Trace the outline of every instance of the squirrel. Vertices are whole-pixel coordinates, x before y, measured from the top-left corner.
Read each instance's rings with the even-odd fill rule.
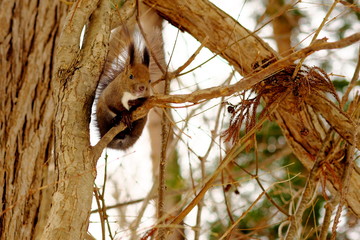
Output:
[[[149,71],[150,57],[148,49],[140,39],[137,32],[134,30],[132,36],[127,27],[120,27],[112,32],[109,47],[109,51],[103,71],[100,77],[99,85],[97,90],[96,117],[97,127],[102,138],[111,128],[122,122],[126,124],[127,128],[117,134],[114,138],[108,145],[109,148],[125,150],[133,145],[141,135],[147,120],[147,116],[131,123],[131,113],[139,107],[150,95],[150,75]]]

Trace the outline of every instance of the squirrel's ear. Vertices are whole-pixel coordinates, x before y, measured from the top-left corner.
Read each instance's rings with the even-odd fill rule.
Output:
[[[149,67],[150,59],[150,57],[148,49],[146,47],[144,48],[143,59],[143,64],[147,66],[148,67]]]
[[[130,65],[133,66],[135,62],[135,48],[134,43],[130,43],[129,48],[128,58],[129,62]]]

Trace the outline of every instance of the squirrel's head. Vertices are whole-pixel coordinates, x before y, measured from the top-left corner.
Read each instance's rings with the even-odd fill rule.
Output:
[[[135,50],[134,44],[133,43],[129,45],[129,53],[125,68],[122,77],[123,83],[127,86],[124,86],[131,94],[140,98],[149,96],[150,92],[149,88],[150,82],[149,66],[150,58],[149,53],[146,47],[145,47],[142,58],[141,60],[136,61]]]

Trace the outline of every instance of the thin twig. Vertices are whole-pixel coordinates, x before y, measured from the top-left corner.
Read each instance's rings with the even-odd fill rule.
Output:
[[[158,225],[165,225],[165,220],[163,217],[165,213],[165,208],[164,210],[165,202],[165,187],[166,189],[165,182],[165,177],[166,157],[166,153],[168,136],[168,132],[167,119],[164,113],[163,114],[161,123],[162,127],[162,132],[161,137],[162,141],[161,148],[161,155],[159,163],[158,190],[158,194],[157,213],[157,217],[159,222]],[[161,240],[165,240],[165,229],[163,228],[159,228],[157,234],[157,239]]]
[[[194,227],[195,233],[194,240],[199,240],[200,236],[201,226],[201,219],[204,202],[204,201],[202,198],[197,205],[197,209],[196,220],[195,229]],[[205,160],[201,158],[200,163],[201,175],[202,179],[202,183],[205,182]]]
[[[226,208],[227,214],[229,217],[230,222],[231,224],[234,223],[234,219],[232,213],[230,205],[229,200],[226,194],[227,190],[226,189],[227,184],[225,184],[224,177],[224,170],[221,174],[221,183],[223,195]]]
[[[321,165],[326,158],[327,151],[331,148],[332,140],[332,129],[330,129],[327,134],[322,145],[322,146],[317,155],[313,166],[310,172],[305,186],[301,198],[299,202],[295,213],[291,220],[289,228],[285,238],[287,240],[292,240],[297,238],[297,233],[300,228],[301,224],[302,217],[308,205],[313,198],[313,196],[317,188],[317,184],[319,176],[319,172],[321,167]]]
[[[254,150],[256,154],[255,155],[256,159],[255,164],[255,174],[253,174],[244,168],[238,165],[238,167],[248,174],[250,176],[255,179],[262,190],[265,194],[267,198],[278,210],[284,214],[289,217],[290,216],[287,211],[277,204],[267,192],[261,183],[259,178],[261,177],[258,174],[258,167],[259,169],[258,160],[258,155],[256,150]],[[255,149],[257,149],[257,143],[255,138]]]
[[[200,52],[207,42],[208,41],[208,37],[207,35],[201,44],[198,48],[190,57],[187,61],[174,72],[171,74],[175,74],[173,75],[178,76],[189,64],[190,66],[190,64]]]
[[[337,202],[336,196],[335,198],[330,201],[328,201],[325,205],[325,215],[323,221],[319,238],[319,240],[326,240],[328,233],[329,225],[330,227],[332,213]]]
[[[204,47],[208,40],[208,38],[207,36],[198,48],[188,59],[185,63],[176,70],[168,74],[168,78],[171,79],[172,79],[178,76],[187,74],[195,70],[197,68],[191,69],[191,70],[184,73],[181,73],[181,72],[192,63],[195,58],[200,52],[203,47]],[[165,76],[161,77],[164,78],[165,78]],[[203,65],[202,63],[201,66]]]
[[[255,179],[262,190],[265,194],[267,198],[278,210],[284,214],[289,217],[289,216],[288,212],[276,203],[273,199],[265,190],[265,189],[261,183],[259,177],[257,177],[259,176],[255,177]]]
[[[219,240],[223,240],[238,224],[250,211],[260,199],[261,199],[265,192],[263,191],[253,202],[246,211],[244,211],[242,215],[231,225],[221,237]]]
[[[282,156],[286,156],[292,153],[291,149],[288,147],[283,148],[285,149],[280,150],[276,153],[270,157],[265,160],[262,164],[266,164],[271,163],[276,160],[281,158]],[[145,200],[147,198],[142,198],[134,200],[120,203],[108,206],[107,205],[107,210],[117,208],[119,208],[139,203]],[[183,189],[169,192],[166,197],[170,197],[178,195],[182,195],[187,192],[190,191],[188,187]],[[197,186],[193,186],[191,187],[193,191],[202,186],[202,184],[198,184]],[[89,212],[92,214],[97,213],[102,210],[100,209],[96,209]],[[154,194],[150,196],[150,199],[156,199],[158,194]],[[251,170],[255,168],[254,164],[247,167],[247,168]],[[244,176],[245,175],[241,174],[235,177],[240,178]],[[274,172],[278,171],[278,169],[273,169]],[[218,182],[217,180],[214,184],[215,184],[219,183]],[[234,164],[238,165],[235,161]]]
[[[109,221],[108,217],[107,212],[105,201],[105,193],[107,178],[107,164],[108,156],[106,151],[105,158],[105,162],[104,175],[102,191],[101,195],[99,196],[102,204],[102,210],[104,219],[107,225],[108,231],[109,231],[109,235],[110,239],[114,239],[113,238]]]
[[[151,189],[143,201],[142,205],[139,211],[138,211],[136,219],[130,224],[131,232],[132,230],[132,235],[131,239],[137,239],[138,237],[136,233],[142,218],[144,214],[146,209],[149,205],[148,205],[150,201],[153,197],[156,190],[157,182],[155,182],[152,187]]]
[[[161,154],[159,163],[159,167],[158,196],[159,194],[157,210],[158,225],[165,225],[165,217],[164,219],[165,211],[165,191],[166,187],[165,178],[167,154],[167,150],[169,139],[171,135],[170,123],[169,118],[170,120],[170,114],[168,109],[163,109],[162,111],[161,130],[162,128],[161,137],[162,142],[161,145]],[[157,239],[161,240],[165,240],[166,228],[159,227],[157,234]],[[170,83],[169,79],[165,79],[164,94],[169,94],[170,90]]]
[[[104,213],[103,211],[99,211],[99,214],[101,226],[102,240],[105,240],[105,224]],[[102,209],[100,201],[100,194],[96,185],[95,183],[94,186],[95,184],[94,189],[94,194],[98,208],[101,209]]]
[[[267,119],[267,115],[262,117],[256,125],[247,133],[241,138],[237,140],[237,141],[231,149],[215,171],[214,171],[198,194],[189,204],[178,216],[174,218],[171,224],[179,224],[184,218],[199,202],[204,196],[207,191],[212,187],[214,182],[219,175],[232,160],[241,152],[248,146],[249,142],[248,140],[256,131]],[[273,104],[271,109],[269,109],[269,116],[276,109],[280,101],[289,94],[285,93],[282,98],[277,99],[277,101]]]
[[[178,29],[176,34],[174,43],[172,44],[172,48],[169,58],[166,68],[166,71],[161,78],[162,79],[168,79],[166,78],[173,79],[167,75],[169,73],[167,73],[171,62],[174,55],[175,50],[179,36],[180,29]]]
[[[177,77],[188,74],[188,73],[192,72],[196,69],[208,62],[216,56],[217,55],[215,55],[209,59],[192,69],[183,73],[181,72],[186,68],[193,62],[195,58],[200,52],[207,42],[208,41],[208,37],[207,36],[198,48],[188,59],[184,64],[179,67],[174,71],[170,72],[166,71],[161,78],[152,85],[155,85],[159,83],[163,80],[167,79],[171,80]],[[174,50],[176,42],[175,40],[174,46],[170,55],[170,58],[167,66],[167,70],[173,55]],[[177,40],[177,35],[176,38]]]
[[[337,211],[335,216],[333,225],[332,229],[332,233],[331,240],[335,240],[336,236],[336,232],[337,226],[338,225],[342,210],[342,208],[346,201],[346,196],[348,191],[350,180],[352,169],[353,171],[354,159],[355,145],[349,145],[349,143],[346,150],[345,165],[344,172],[342,178],[342,182],[340,186],[340,190],[339,195],[340,193],[340,199]],[[354,134],[354,139],[356,139],[357,131],[357,129],[355,129]]]
[[[212,134],[211,138],[212,140],[209,145],[206,152],[203,157],[200,158],[201,174],[202,178],[202,182],[205,182],[205,163],[215,142],[215,135],[218,131],[221,113],[224,106],[220,105],[216,118],[215,123],[214,129],[211,132]],[[203,198],[199,203],[197,207],[197,212],[195,229],[196,229],[195,233],[194,240],[198,240],[200,238],[201,222],[201,220],[202,208],[204,204]],[[229,83],[234,75],[234,72],[232,72],[225,81],[224,85],[230,84]],[[230,219],[232,219],[231,212],[229,211],[228,202],[225,195],[225,191],[224,194],[225,202]],[[222,103],[224,99],[224,97],[223,96],[219,103]],[[200,48],[197,50],[200,51]]]
[[[351,91],[356,85],[358,80],[359,80],[360,66],[360,48],[359,46],[358,55],[358,59],[356,67],[352,78],[341,100],[341,107],[343,108],[346,103],[348,100],[349,95]]]
[[[217,177],[218,177],[221,172],[227,165],[239,152],[243,151],[247,145],[246,140],[251,136],[250,133],[254,134],[254,131],[251,131],[236,143],[219,166],[215,171],[210,177],[204,186],[196,196],[189,204],[178,216],[174,218],[171,224],[179,224],[184,218],[200,201],[204,196],[208,189],[210,189],[213,185],[213,183]],[[258,127],[264,122],[266,118],[264,118],[262,122],[261,120],[258,125],[255,127]]]
[[[325,17],[324,17],[322,22],[316,31],[311,41],[310,45],[314,43],[316,41],[319,34],[327,21],[329,17],[336,5],[339,1],[340,0],[335,0],[334,2],[327,13]],[[292,77],[294,80],[303,63],[305,59],[305,57],[301,59],[293,73]]]

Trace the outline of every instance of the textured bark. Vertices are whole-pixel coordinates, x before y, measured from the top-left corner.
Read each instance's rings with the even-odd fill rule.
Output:
[[[232,18],[212,4],[207,1],[188,1],[144,0],[144,3],[157,10],[161,16],[177,27],[188,32],[200,42],[202,42],[207,38],[209,38],[205,44],[212,51],[222,56],[232,65],[233,65],[240,74],[245,75],[253,72],[255,66],[261,66],[263,60],[268,60],[276,57],[277,53],[273,50],[260,38],[253,34],[248,30],[240,25]]]
[[[0,193],[0,239],[32,239],[37,224],[40,225],[39,215],[46,217],[46,209],[39,206],[51,196],[51,190],[45,192],[40,189],[53,185],[51,178],[47,178],[48,170],[48,163],[52,158],[52,128],[54,117],[54,101],[51,94],[50,81],[52,77],[52,64],[54,59],[53,54],[60,26],[63,22],[67,6],[59,1],[31,1],[5,0],[0,2],[0,20],[1,24],[0,37],[0,72],[1,76],[0,93]]]
[[[56,76],[53,80],[56,103],[55,134],[55,149],[58,174],[58,182],[53,198],[48,222],[41,239],[84,239],[86,235],[92,199],[93,185],[96,174],[95,166],[98,155],[95,160],[90,147],[89,129],[90,111],[98,78],[105,60],[106,50],[110,32],[110,5],[107,0],[97,1],[87,1],[83,0],[74,4],[67,18],[56,53],[57,59],[55,66]],[[90,20],[84,41],[83,47],[80,51],[80,34],[83,27],[87,22],[90,16]]]
[[[144,2],[155,9],[166,19],[173,24],[193,35],[198,41],[203,42],[207,37],[206,47],[225,58],[238,71],[244,76],[252,73],[255,66],[260,66],[264,60],[274,59],[278,59],[277,54],[269,46],[256,36],[256,34],[251,33],[229,16],[207,1],[183,1],[177,0],[173,1],[159,0],[145,0]],[[301,162],[309,169],[313,164],[314,159],[322,144],[324,136],[324,130],[319,118],[318,114],[322,115],[331,126],[342,136],[349,135],[356,126],[352,120],[338,108],[335,107],[331,108],[331,114],[318,106],[328,106],[328,100],[324,98],[319,98],[315,96],[309,96],[308,101],[309,104],[316,102],[315,111],[308,105],[303,111],[298,114],[294,114],[286,107],[289,103],[285,100],[282,105],[276,112],[274,118],[281,128],[294,152]],[[350,209],[358,216],[360,216],[360,208],[358,208],[360,201],[360,194],[357,190],[360,180],[360,172],[354,171],[352,175],[349,191],[347,197],[347,203]],[[339,188],[336,184],[342,174],[341,163],[334,167],[336,174],[326,176],[329,184],[331,190]],[[330,159],[330,162],[342,159],[343,153],[334,155],[334,159]],[[344,138],[353,145],[356,142],[353,136]],[[301,133],[304,128],[309,129],[309,133],[306,137]],[[345,118],[349,125],[343,124],[343,122],[334,119]]]

